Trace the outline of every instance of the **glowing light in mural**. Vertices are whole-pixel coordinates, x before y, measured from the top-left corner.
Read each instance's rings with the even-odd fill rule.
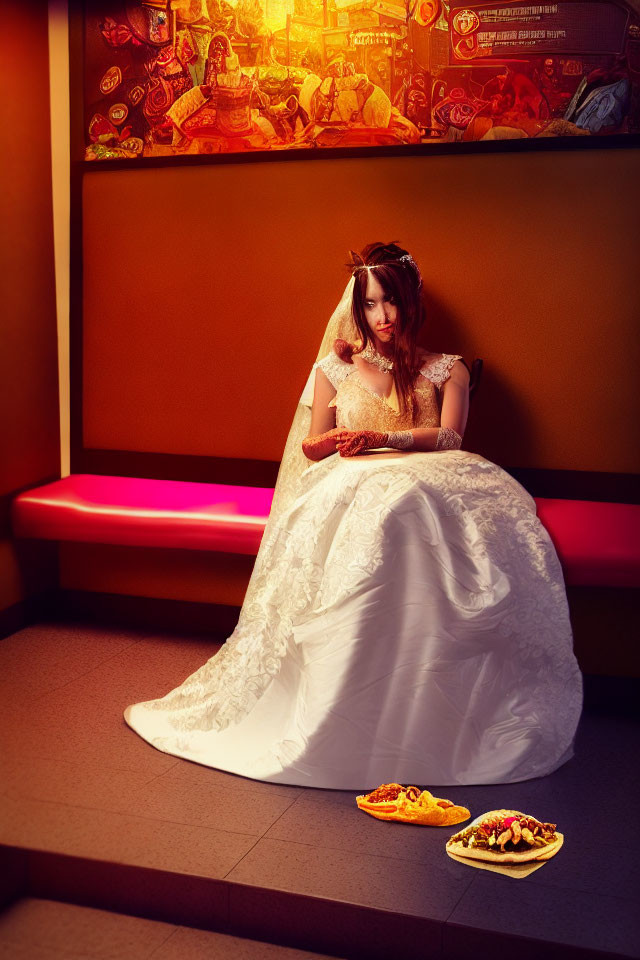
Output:
[[[632,4],[567,0],[554,3],[508,2],[470,3],[463,0],[123,0],[105,0],[101,11],[85,15],[85,108],[86,158],[90,160],[148,156],[430,143],[445,141],[637,133],[640,129],[640,17]]]

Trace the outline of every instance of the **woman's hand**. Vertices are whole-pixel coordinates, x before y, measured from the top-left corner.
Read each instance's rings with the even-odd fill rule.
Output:
[[[351,457],[370,449],[383,447],[387,444],[388,434],[374,431],[360,430],[362,431],[349,431],[343,430],[341,438],[336,442],[336,446],[339,452],[341,457]]]
[[[349,432],[339,428],[334,428],[319,435],[306,437],[302,443],[303,452],[307,458],[314,461],[320,461],[336,451],[338,445],[338,441],[342,440]]]

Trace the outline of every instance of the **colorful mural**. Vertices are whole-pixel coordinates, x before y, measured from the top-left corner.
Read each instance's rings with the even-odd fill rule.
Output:
[[[600,136],[640,132],[640,6],[633,2],[566,0],[555,3],[509,2],[468,3],[461,0],[235,0],[106,0],[85,10],[85,114],[86,160],[333,147],[352,147],[561,136]]]

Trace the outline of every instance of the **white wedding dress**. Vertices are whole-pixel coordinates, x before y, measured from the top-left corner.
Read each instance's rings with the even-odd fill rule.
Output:
[[[350,458],[334,455],[307,468],[299,480],[295,498],[267,527],[237,628],[218,653],[165,697],[127,707],[126,722],[158,750],[260,781],[366,791],[389,781],[423,786],[514,782],[548,774],[569,759],[582,704],[581,676],[574,656],[562,570],[548,534],[537,518],[533,499],[509,474],[477,454],[456,450],[427,453],[385,452]],[[337,423],[351,429],[405,429],[404,417],[366,387],[353,366],[330,354],[320,365],[336,388]],[[439,426],[439,392],[456,357],[433,354],[422,370],[417,389],[420,426]]]

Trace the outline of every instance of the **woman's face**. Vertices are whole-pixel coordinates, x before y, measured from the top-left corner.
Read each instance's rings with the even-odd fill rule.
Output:
[[[373,272],[369,269],[364,306],[364,312],[374,343],[381,346],[393,342],[395,331],[395,327],[398,317],[398,310],[394,299],[386,294]]]

